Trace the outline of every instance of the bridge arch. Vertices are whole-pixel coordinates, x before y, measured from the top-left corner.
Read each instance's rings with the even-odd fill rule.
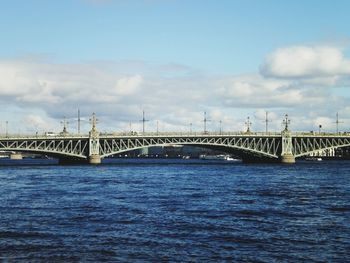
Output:
[[[128,147],[121,147],[117,149],[113,150],[111,147],[109,151],[105,151],[103,148],[103,143],[99,145],[102,147],[101,151],[104,154],[101,154],[101,158],[105,158],[109,156],[139,149],[150,147],[172,146],[173,145],[185,145],[189,146],[206,148],[218,150],[232,154],[233,153],[238,156],[243,157],[251,155],[259,156],[265,158],[272,159],[278,159],[278,155],[271,152],[267,152],[262,149],[251,147],[247,147],[236,145],[229,145],[217,143],[204,143],[182,142],[176,142],[172,143],[158,143],[143,145]]]
[[[77,139],[53,138],[37,139],[39,138],[21,138],[16,140],[14,139],[4,140],[0,140],[0,149],[1,151],[29,153],[46,155],[59,158],[71,158],[83,160],[88,158],[86,154],[88,147],[88,141],[81,138]]]
[[[316,153],[320,151],[323,151],[328,150],[341,148],[350,147],[350,144],[344,144],[346,145],[342,145],[334,147],[330,147],[320,148],[312,150],[297,154],[298,155],[295,155],[296,158],[306,156],[308,156],[314,153]]]
[[[293,153],[296,158],[309,155],[321,151],[340,148],[349,147],[350,145],[350,138],[348,137],[328,138],[324,138],[321,137],[317,138],[295,138],[293,142],[293,149],[294,147]]]
[[[79,154],[74,154],[65,152],[57,151],[44,150],[28,149],[18,149],[4,148],[0,148],[0,151],[11,152],[24,153],[39,154],[44,156],[46,155],[52,157],[58,158],[63,157],[61,158],[68,157],[72,157],[78,159],[83,159],[81,160],[87,159],[87,157]]]

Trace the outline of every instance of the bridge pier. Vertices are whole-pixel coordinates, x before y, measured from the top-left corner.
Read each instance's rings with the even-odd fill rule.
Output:
[[[13,160],[22,160],[23,158],[22,154],[20,153],[11,153],[10,155],[10,159]]]
[[[91,120],[92,124],[92,128],[90,132],[89,133],[89,149],[88,158],[89,164],[93,164],[94,165],[99,164],[101,163],[100,148],[99,137],[99,133],[96,128],[97,119],[96,118],[95,114],[94,112]]]
[[[288,125],[290,124],[290,120],[288,120],[288,115],[286,115],[286,119],[284,120],[285,128],[282,132],[282,147],[280,157],[280,162],[286,164],[294,164],[295,162],[295,157],[293,154],[293,146],[292,135],[290,131],[288,129]]]
[[[89,158],[89,164],[95,164],[93,165],[98,164],[102,163],[101,162],[101,158],[100,155],[94,154],[92,155],[90,155]]]
[[[280,162],[284,164],[294,164],[295,162],[295,157],[291,154],[285,154],[280,157]]]

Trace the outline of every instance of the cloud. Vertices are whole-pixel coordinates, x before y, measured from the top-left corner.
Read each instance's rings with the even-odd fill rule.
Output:
[[[117,80],[117,82],[115,86],[115,93],[119,95],[131,95],[136,93],[142,83],[143,79],[140,75],[134,75],[136,76],[126,77],[122,78]]]
[[[50,122],[50,120],[39,115],[31,114],[29,114],[23,118],[23,123],[24,123],[31,129],[36,131],[43,130],[50,130],[50,129],[52,126]]]
[[[26,114],[24,124],[33,130],[31,123],[37,123],[40,127],[40,120],[30,115],[36,115],[51,123],[56,122],[56,129],[64,115],[75,122],[77,108],[88,119],[87,115],[96,112],[100,120],[99,126],[101,130],[128,130],[131,126],[140,130],[142,109],[146,111],[146,118],[150,120],[147,124],[148,129],[155,130],[157,120],[160,129],[188,131],[191,122],[194,130],[203,131],[203,112],[207,110],[208,116],[212,120],[208,125],[209,130],[218,130],[220,119],[224,129],[243,130],[246,116],[251,116],[254,129],[264,130],[264,114],[267,109],[272,120],[270,127],[275,130],[281,129],[280,120],[286,112],[295,118],[295,128],[307,130],[314,129],[316,117],[325,118],[316,120],[324,122],[336,111],[348,112],[349,98],[338,93],[338,95],[325,87],[336,87],[340,85],[344,88],[350,87],[350,78],[347,74],[348,60],[339,49],[322,47],[295,47],[280,49],[270,55],[263,65],[261,72],[239,75],[212,75],[175,63],[168,63],[164,65],[156,65],[143,61],[102,61],[74,64],[61,64],[48,61],[6,60],[0,61],[0,103],[3,107],[2,120],[13,113],[9,111],[11,105],[21,108]],[[326,57],[334,57],[330,66],[323,63]],[[305,55],[293,56],[292,52]],[[282,62],[283,58],[292,63]],[[303,57],[305,65],[300,62]],[[88,121],[84,126],[88,129]]]
[[[345,58],[341,49],[329,46],[295,46],[293,47],[281,48],[268,55],[260,70],[263,75],[268,77],[283,78],[318,78],[322,77],[333,78],[340,75],[346,75],[350,74],[350,59]]]
[[[294,107],[301,106],[305,104],[310,104],[323,103],[326,98],[323,94],[314,94],[314,96],[309,96],[310,89],[305,90],[299,86],[294,81],[268,78],[267,79],[260,75],[256,74],[249,74],[251,75],[236,76],[225,78],[220,80],[220,88],[218,92],[218,99],[223,104],[230,107],[249,107],[254,108],[265,107],[269,108],[286,107]]]

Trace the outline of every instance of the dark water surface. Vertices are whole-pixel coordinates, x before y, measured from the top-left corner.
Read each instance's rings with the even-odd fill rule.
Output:
[[[336,162],[299,163],[295,165],[249,165],[238,163],[194,161],[188,160],[130,160],[99,166],[65,166],[43,165],[0,166],[0,261],[9,262],[165,262],[223,262],[350,262],[350,161]]]

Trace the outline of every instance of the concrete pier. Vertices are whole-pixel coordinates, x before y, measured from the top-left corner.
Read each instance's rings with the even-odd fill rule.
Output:
[[[92,154],[94,155],[90,155],[89,158],[89,163],[92,164],[99,164],[101,163],[101,159],[100,155]]]
[[[22,154],[20,153],[14,153],[10,154],[10,159],[13,160],[22,160],[23,158]]]
[[[294,164],[295,162],[295,157],[291,154],[285,154],[280,157],[280,162],[284,164]]]

